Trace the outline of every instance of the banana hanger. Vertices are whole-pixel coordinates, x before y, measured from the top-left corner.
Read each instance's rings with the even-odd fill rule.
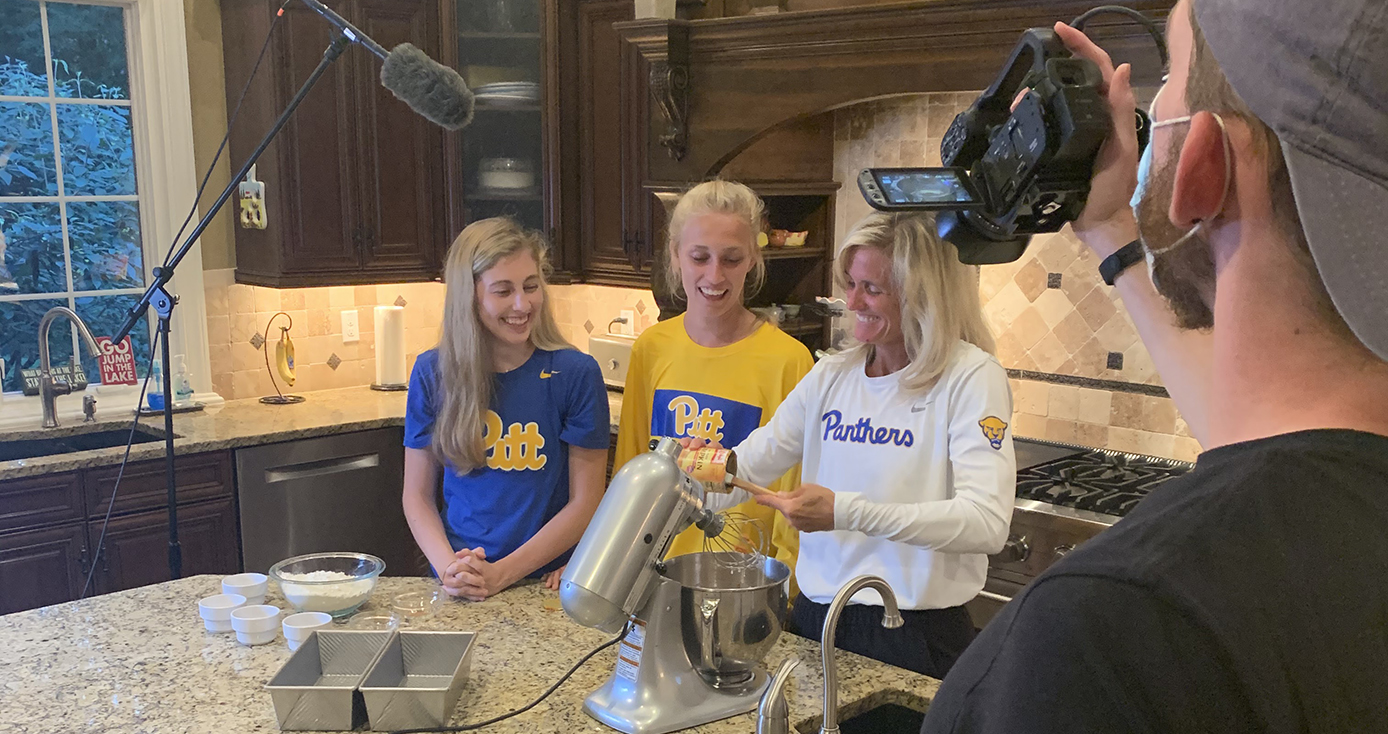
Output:
[[[298,395],[285,395],[281,390],[275,377],[277,373],[290,388],[294,385],[296,378],[294,345],[288,334],[293,324],[291,315],[281,311],[274,314],[267,323],[265,331],[266,341],[262,346],[265,356],[267,370],[277,395],[261,397],[260,402],[268,404],[292,404],[305,402],[305,398]],[[268,339],[271,326],[280,315],[286,318],[290,325],[279,327],[281,332],[279,340],[275,345],[275,366],[270,366],[270,345]]]

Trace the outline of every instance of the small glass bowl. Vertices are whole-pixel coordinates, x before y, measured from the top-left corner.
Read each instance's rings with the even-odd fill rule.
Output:
[[[438,613],[444,602],[445,595],[441,588],[436,587],[422,591],[414,591],[402,593],[394,597],[391,603],[391,610],[403,620],[421,619],[431,617]]]
[[[394,613],[386,613],[374,612],[357,614],[349,618],[344,628],[351,630],[384,631],[396,630],[401,624],[401,617]]]

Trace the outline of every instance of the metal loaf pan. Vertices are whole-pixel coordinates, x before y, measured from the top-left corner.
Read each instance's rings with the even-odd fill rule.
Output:
[[[390,640],[360,684],[372,730],[380,731],[443,726],[448,723],[469,674],[476,633],[435,631],[401,631]]]
[[[304,642],[266,686],[271,695],[280,729],[296,731],[339,731],[356,729],[367,721],[365,705],[356,689],[395,633],[385,631],[337,631],[317,630]]]

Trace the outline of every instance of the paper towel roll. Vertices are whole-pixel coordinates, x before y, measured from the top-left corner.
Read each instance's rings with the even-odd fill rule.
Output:
[[[376,351],[376,363],[375,384],[382,386],[399,386],[407,384],[405,337],[405,308],[397,306],[375,306],[374,311],[374,320]]]

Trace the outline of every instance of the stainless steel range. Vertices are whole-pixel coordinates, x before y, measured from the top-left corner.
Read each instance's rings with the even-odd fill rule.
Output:
[[[1018,591],[1066,553],[1116,523],[1155,487],[1192,469],[1194,464],[1135,454],[1019,438],[1014,441],[1017,459],[1017,496],[1009,537],[1002,552],[990,557],[988,578],[983,592],[967,605],[976,625],[981,629]]]

